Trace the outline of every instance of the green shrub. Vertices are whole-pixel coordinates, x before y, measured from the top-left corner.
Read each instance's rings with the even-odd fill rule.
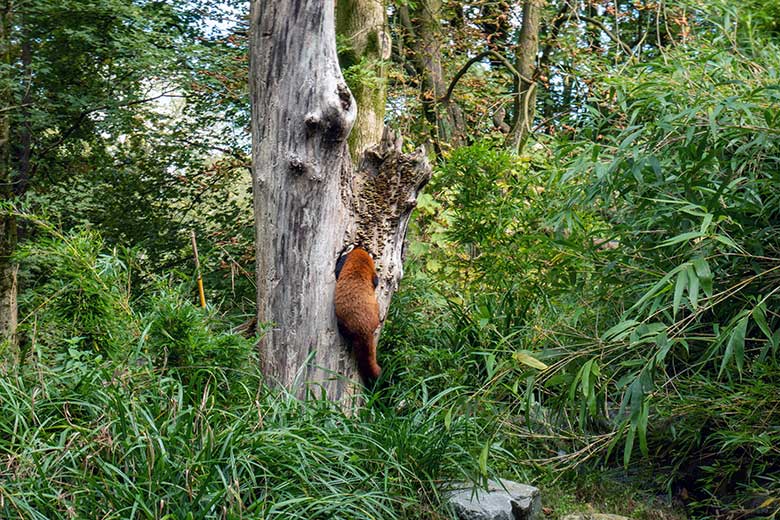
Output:
[[[577,225],[571,232],[562,233],[563,226],[551,220],[557,210],[564,209],[566,191],[553,181],[557,172],[543,146],[530,157],[520,157],[496,148],[488,142],[480,142],[471,146],[457,149],[435,174],[430,186],[428,195],[421,197],[422,237],[432,243],[428,248],[417,247],[425,254],[426,269],[435,275],[446,293],[449,288],[475,292],[481,288],[501,292],[508,290],[522,298],[532,300],[543,296],[550,297],[587,280],[587,261],[583,257],[591,246],[583,243],[583,228],[593,228],[594,222],[584,222],[576,214],[569,212],[565,223]]]
[[[157,285],[147,304],[149,311],[141,317],[143,332],[141,343],[143,353],[149,356],[154,366],[181,379],[185,386],[194,390],[191,398],[198,400],[204,386],[211,383],[223,390],[228,391],[232,382],[240,381],[248,366],[256,366],[257,361],[254,355],[255,339],[247,339],[231,332],[229,324],[220,322],[215,313],[196,307],[191,301],[192,287],[185,284],[174,287],[164,282]]]
[[[113,353],[125,347],[138,333],[130,304],[129,275],[127,265],[116,254],[105,254],[105,245],[96,233],[88,231],[76,232],[66,237],[44,223],[38,223],[43,234],[39,239],[27,242],[19,255],[22,266],[21,285],[27,289],[20,296],[20,333],[27,342],[25,346],[33,347],[44,355],[61,351],[61,346],[78,344],[95,353]]]
[[[729,34],[714,31],[702,39],[668,51],[662,58],[626,69],[622,77],[602,78],[603,89],[593,93],[595,105],[588,110],[591,121],[578,137],[569,170],[560,182],[572,186],[571,207],[589,211],[607,222],[617,247],[594,256],[598,270],[593,277],[612,287],[590,301],[579,315],[563,314],[561,325],[541,343],[555,369],[540,374],[534,393],[577,423],[583,432],[605,434],[589,448],[628,465],[640,453],[648,460],[673,466],[666,483],[695,489],[700,500],[710,493],[709,503],[735,498],[716,496],[728,483],[740,492],[767,486],[763,492],[776,492],[780,457],[768,444],[777,443],[778,433],[768,425],[780,423],[777,371],[780,347],[780,225],[780,142],[778,138],[780,49],[769,41],[737,46]],[[712,13],[700,13],[712,17],[712,28],[729,27]]]

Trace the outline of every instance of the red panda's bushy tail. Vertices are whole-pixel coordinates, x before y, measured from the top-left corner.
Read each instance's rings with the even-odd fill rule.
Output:
[[[359,371],[365,382],[372,382],[377,380],[381,374],[382,368],[377,364],[376,353],[376,347],[373,336],[357,338],[355,339],[353,346]]]

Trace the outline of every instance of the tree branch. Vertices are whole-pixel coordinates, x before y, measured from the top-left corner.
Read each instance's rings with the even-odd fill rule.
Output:
[[[467,73],[471,66],[486,57],[490,56],[501,62],[514,77],[533,85],[534,81],[520,74],[514,66],[506,57],[495,51],[491,50],[487,50],[477,55],[469,60],[455,75],[451,81],[446,93],[442,98],[437,101],[442,102],[447,102],[451,100],[452,94],[459,80]]]
[[[103,110],[123,108],[146,103],[160,99],[167,96],[174,97],[169,95],[176,89],[166,91],[154,96],[113,105],[105,105],[82,111],[76,118],[75,122],[54,142],[36,154],[40,156],[44,156],[59,146],[78,129],[83,122],[90,114]],[[184,96],[176,96],[179,97],[186,97]]]
[[[596,26],[600,29],[611,39],[621,47],[629,56],[633,54],[631,48],[626,44],[615,34],[611,31],[600,21],[594,18],[586,16],[577,16],[577,18],[581,20]]]
[[[25,104],[16,105],[12,106],[0,107],[0,113],[13,111],[30,106],[32,104],[30,103],[23,103]]]
[[[539,61],[540,68],[549,62],[549,55],[552,51],[553,43],[557,40],[564,23],[573,16],[568,12],[571,7],[566,1],[551,22],[552,27],[545,46]]]
[[[408,6],[402,5],[399,9],[399,15],[401,23],[404,28],[413,39],[417,38],[416,37],[414,27],[410,16]]]
[[[545,46],[539,61],[540,66],[549,62],[549,55],[552,50],[553,43],[558,37],[563,27],[564,23],[574,18],[591,24],[597,27],[602,31],[613,41],[619,45],[626,54],[633,55],[632,49],[600,21],[594,18],[582,15],[572,11],[570,6],[567,1],[561,8],[553,20],[551,33]]]

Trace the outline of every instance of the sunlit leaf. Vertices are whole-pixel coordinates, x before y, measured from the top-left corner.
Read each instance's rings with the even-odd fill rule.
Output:
[[[704,236],[699,230],[694,232],[686,232],[666,240],[660,243],[656,248],[666,247],[695,239],[700,238]]]
[[[530,352],[525,350],[513,353],[513,359],[523,364],[536,369],[541,370],[547,370],[548,366],[544,363],[533,356],[532,356]]]
[[[484,445],[481,451],[478,461],[480,472],[483,476],[487,476],[487,463],[489,452],[490,445],[490,441],[487,441]]]

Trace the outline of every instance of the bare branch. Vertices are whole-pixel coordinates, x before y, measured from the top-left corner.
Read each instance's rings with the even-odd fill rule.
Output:
[[[30,103],[25,103],[27,104],[23,104],[17,105],[4,107],[0,108],[0,113],[6,112],[10,112],[16,110],[27,107],[31,105]]]
[[[630,47],[626,44],[615,34],[611,31],[600,21],[594,18],[586,16],[578,16],[577,18],[581,20],[596,26],[600,29],[611,39],[621,47],[628,55],[632,55],[632,51]]]
[[[578,14],[576,11],[572,10],[570,5],[567,1],[561,8],[553,19],[551,25],[552,25],[551,32],[543,51],[539,61],[541,66],[549,61],[549,56],[552,50],[553,44],[558,37],[562,29],[564,24],[572,19],[580,20],[598,27],[602,31],[613,41],[618,44],[625,53],[629,55],[633,54],[632,49],[600,21],[594,18]]]
[[[452,94],[458,82],[468,71],[472,65],[478,62],[486,57],[490,56],[501,62],[514,77],[522,80],[528,83],[534,83],[534,81],[520,74],[514,66],[506,57],[495,51],[491,50],[487,50],[477,55],[469,60],[455,75],[451,81],[446,94],[438,102],[447,102],[451,100]]]

